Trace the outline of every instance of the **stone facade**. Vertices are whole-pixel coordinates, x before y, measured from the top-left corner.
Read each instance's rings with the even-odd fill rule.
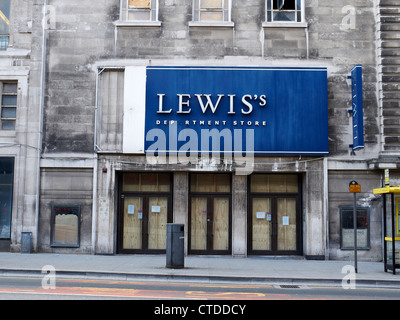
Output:
[[[302,181],[302,256],[323,259],[346,259],[352,252],[340,249],[340,206],[352,206],[352,195],[347,191],[350,180],[357,180],[362,186],[359,205],[370,207],[370,249],[359,252],[361,259],[379,261],[382,257],[380,197],[371,197],[372,189],[380,186],[385,164],[397,168],[399,162],[398,125],[397,46],[399,6],[394,1],[304,0],[304,22],[297,25],[280,24],[271,26],[266,22],[266,0],[231,1],[231,24],[194,25],[192,0],[158,0],[158,23],[143,25],[125,23],[121,16],[122,11],[120,0],[102,0],[95,4],[88,0],[47,0],[49,22],[44,30],[41,23],[43,3],[31,0],[28,6],[17,5],[21,0],[14,0],[12,47],[0,55],[1,70],[17,76],[22,89],[20,125],[15,137],[2,136],[3,142],[18,145],[13,153],[17,163],[13,216],[12,249],[19,250],[21,231],[33,231],[35,250],[47,252],[68,252],[114,254],[118,251],[119,172],[173,172],[173,221],[189,227],[189,176],[191,172],[232,172],[222,165],[206,168],[176,165],[147,165],[145,155],[123,154],[123,116],[124,68],[130,66],[184,66],[327,67],[328,77],[329,157],[255,157],[255,173],[300,173]],[[51,229],[51,206],[55,203],[77,203],[81,204],[80,248],[55,248],[50,245]],[[232,175],[232,255],[247,256],[248,177]],[[357,63],[363,66],[365,148],[354,153],[349,146],[352,142],[351,86],[347,76]],[[45,43],[45,65],[42,65],[42,47]],[[186,252],[189,234],[186,227]],[[46,79],[42,84],[43,71]]]
[[[42,119],[42,112],[44,104],[42,92],[43,59],[42,50],[43,45],[42,28],[42,2],[36,1],[23,1],[15,0],[10,2],[10,15],[8,20],[9,32],[6,36],[9,40],[8,49],[0,51],[0,82],[5,83],[18,83],[16,117],[15,130],[0,130],[0,138],[2,147],[0,151],[1,157],[9,157],[14,159],[14,170],[13,193],[11,224],[11,239],[0,239],[0,247],[6,250],[10,248],[19,248],[21,232],[32,232],[33,242],[37,243],[37,231],[39,211],[38,203],[39,169],[39,160],[41,155]]]

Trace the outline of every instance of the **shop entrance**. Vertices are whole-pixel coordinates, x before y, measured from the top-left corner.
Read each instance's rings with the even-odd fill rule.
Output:
[[[167,223],[172,222],[171,196],[171,178],[169,174],[123,173],[121,181],[121,195],[120,199],[118,241],[118,251],[121,253],[164,253],[166,249],[166,235]]]
[[[248,250],[249,254],[267,255],[300,255],[302,250],[301,241],[301,218],[300,175],[281,175],[255,174],[250,177],[250,186],[248,224]]]
[[[190,223],[189,230],[189,253],[194,254],[231,254],[231,179],[230,175],[224,174],[193,174],[190,178],[190,210],[189,219]]]

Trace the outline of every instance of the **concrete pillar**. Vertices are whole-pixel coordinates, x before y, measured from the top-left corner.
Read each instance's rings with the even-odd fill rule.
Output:
[[[247,256],[247,176],[232,175],[232,180],[232,256],[240,256],[244,257]]]
[[[188,219],[189,204],[188,200],[189,196],[189,180],[187,172],[175,172],[173,175],[173,214],[174,212],[173,222],[179,224],[184,224],[185,228],[185,255],[187,255],[188,251],[189,222]]]
[[[326,249],[327,233],[326,220],[327,212],[326,200],[328,196],[326,185],[326,181],[327,177],[324,168],[324,160],[319,161],[315,161],[307,163],[307,171],[305,177],[305,190],[303,190],[303,204],[305,208],[304,213],[304,234],[303,239],[304,255],[310,259],[325,259]]]
[[[98,176],[98,181],[97,192],[98,196],[97,201],[97,218],[96,253],[101,254],[111,254],[115,253],[116,247],[116,222],[117,212],[115,212],[117,206],[114,204],[115,196],[115,172],[111,167],[111,163],[105,160],[99,163],[99,168],[97,172]],[[103,168],[107,168],[107,172],[102,171]]]

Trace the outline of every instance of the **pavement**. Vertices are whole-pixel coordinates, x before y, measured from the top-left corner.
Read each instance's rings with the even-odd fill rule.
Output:
[[[57,276],[65,277],[98,278],[113,280],[189,281],[216,282],[266,283],[279,284],[319,284],[335,286],[341,286],[343,280],[348,274],[343,268],[347,266],[354,266],[353,261],[312,261],[299,258],[273,257],[254,257],[238,258],[230,256],[187,256],[184,261],[185,267],[181,269],[166,268],[166,255],[103,255],[61,254],[42,254],[37,253],[27,254],[2,252],[0,256],[0,276],[21,275],[28,275],[43,276],[42,268],[46,266],[53,266]],[[384,272],[383,262],[359,262],[356,277],[356,285],[380,287],[400,287],[400,269],[395,276],[390,272]]]

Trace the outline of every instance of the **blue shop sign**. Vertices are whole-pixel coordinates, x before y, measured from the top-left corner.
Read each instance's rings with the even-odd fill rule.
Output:
[[[354,149],[353,150],[364,149],[364,136],[363,113],[363,90],[362,69],[362,65],[357,65],[352,69],[350,78],[352,83],[352,108],[351,112],[353,121],[353,145],[350,146]]]
[[[257,155],[325,155],[329,152],[328,141],[327,72],[327,68],[225,67],[146,67],[145,151],[186,152],[189,141],[198,140],[190,149],[197,148],[196,152],[203,153],[251,152]],[[165,151],[160,145],[160,132],[165,134]]]

